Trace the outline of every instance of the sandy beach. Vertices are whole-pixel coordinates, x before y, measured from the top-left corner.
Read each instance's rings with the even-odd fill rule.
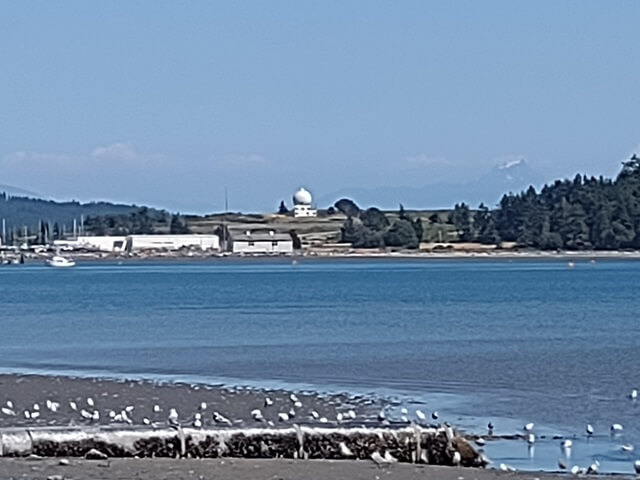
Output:
[[[122,480],[136,479],[143,480],[176,479],[215,480],[336,480],[340,479],[359,480],[484,480],[507,479],[530,480],[559,477],[558,475],[535,472],[504,472],[488,469],[445,467],[405,464],[397,464],[387,467],[379,467],[370,461],[288,460],[206,459],[197,460],[189,459],[176,460],[170,459],[115,459],[96,461],[80,459],[66,459],[60,464],[61,459],[23,458],[0,458],[0,479],[19,478],[28,480],[97,479]]]
[[[155,424],[165,426],[171,409],[177,410],[179,423],[188,427],[199,416],[203,426],[229,423],[235,426],[255,426],[256,422],[251,412],[259,408],[267,425],[299,423],[336,424],[341,417],[343,424],[350,420],[365,422],[375,418],[382,405],[377,400],[357,395],[328,395],[311,392],[290,392],[282,390],[268,390],[243,387],[231,387],[162,382],[143,380],[119,380],[99,378],[82,378],[59,376],[0,374],[0,404],[3,409],[0,415],[0,427],[28,427],[124,424],[134,425]],[[284,420],[281,414],[286,414],[289,418]]]
[[[266,261],[298,261],[329,260],[333,261],[366,260],[414,260],[418,261],[433,260],[502,260],[507,261],[520,260],[577,261],[640,260],[640,250],[600,250],[566,251],[521,250],[511,249],[500,250],[492,249],[475,250],[453,249],[445,249],[437,251],[412,250],[386,251],[375,249],[361,249],[346,251],[341,250],[335,251],[324,249],[309,249],[292,254],[274,255],[259,254],[249,255],[226,254],[205,252],[157,251],[144,252],[128,255],[118,253],[92,252],[70,252],[65,255],[79,262],[114,262],[126,264],[133,262],[237,262],[261,260]],[[43,264],[49,254],[24,254],[25,264]],[[19,259],[17,255],[7,255],[8,259]]]
[[[161,429],[167,427],[169,412],[174,408],[179,414],[179,424],[192,428],[197,417],[204,426],[256,427],[256,420],[252,415],[258,408],[265,417],[259,424],[283,427],[298,424],[333,426],[375,424],[383,401],[358,396],[321,394],[310,392],[297,392],[145,381],[34,375],[2,374],[0,378],[0,431],[27,428],[33,432],[70,426],[91,429],[107,425],[129,428],[150,424]],[[89,460],[82,458],[45,458],[33,455],[19,458],[0,457],[0,478],[53,479],[79,478],[130,479],[184,478],[295,479],[352,478],[356,479],[397,478],[401,479],[428,478],[459,479],[463,471],[457,468],[432,469],[410,464],[396,464],[380,467],[370,460],[350,461],[315,460],[295,461],[290,459],[254,460],[235,458],[201,459],[168,459],[108,458],[101,460]],[[497,473],[468,468],[470,478],[493,478]],[[282,412],[297,412],[283,421]]]

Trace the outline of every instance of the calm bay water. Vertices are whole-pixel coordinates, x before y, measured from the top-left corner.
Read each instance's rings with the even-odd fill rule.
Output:
[[[515,433],[525,421],[536,421],[538,434],[575,436],[574,461],[583,463],[598,459],[606,470],[631,471],[632,454],[623,454],[618,446],[623,443],[640,444],[640,407],[626,397],[632,388],[640,388],[640,261],[577,262],[571,270],[564,261],[302,261],[298,264],[272,261],[213,262],[209,263],[82,264],[67,271],[32,265],[0,268],[0,332],[0,368],[7,370],[187,378],[203,381],[266,385],[304,385],[323,390],[372,391],[395,396],[410,406],[441,411],[441,418],[482,434],[489,418],[496,424],[496,433]],[[554,469],[560,452],[556,442],[549,439],[536,446],[539,451],[531,460],[524,443],[488,446],[489,455],[523,468]],[[616,421],[625,427],[622,437],[611,439],[607,429]],[[596,437],[588,442],[583,435],[587,421],[596,427]]]

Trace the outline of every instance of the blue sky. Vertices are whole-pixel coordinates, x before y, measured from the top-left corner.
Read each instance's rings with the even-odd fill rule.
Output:
[[[0,1],[0,184],[10,184],[59,198],[104,199],[150,204],[183,211],[213,211],[222,209],[226,185],[233,210],[270,211],[302,184],[319,196],[353,187],[418,186],[441,182],[472,181],[506,159],[523,158],[546,179],[584,173],[615,175],[619,164],[640,146],[640,1],[482,1],[431,2],[425,1],[150,1],[125,2],[45,1]]]

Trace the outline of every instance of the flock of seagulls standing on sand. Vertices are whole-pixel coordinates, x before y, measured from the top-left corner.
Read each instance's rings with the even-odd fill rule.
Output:
[[[28,421],[38,421],[50,424],[77,423],[89,425],[121,424],[130,425],[141,425],[157,428],[167,427],[181,428],[187,426],[194,428],[202,428],[210,424],[218,426],[232,426],[252,421],[263,426],[272,427],[279,423],[307,421],[311,423],[335,425],[359,423],[364,424],[372,421],[372,417],[363,414],[359,416],[353,408],[337,410],[329,417],[326,412],[321,413],[309,406],[305,409],[302,401],[294,392],[287,397],[275,399],[268,395],[264,396],[261,408],[253,408],[248,413],[248,418],[232,419],[213,409],[203,400],[191,413],[181,414],[176,407],[165,407],[158,403],[148,406],[128,404],[118,408],[106,408],[103,401],[91,397],[70,399],[66,402],[47,399],[42,406],[38,403],[29,404],[28,408],[23,407],[18,409],[12,400],[7,400],[0,410],[4,416],[18,418],[20,414]],[[440,417],[436,410],[428,414],[418,409],[411,415],[408,409],[403,407],[400,411],[400,423],[427,425]],[[374,416],[381,425],[398,424],[396,411],[388,411],[390,406],[386,405]],[[375,451],[370,458],[378,466],[388,466],[398,461],[390,451]],[[340,452],[345,459],[356,458],[353,452],[344,442],[339,445]],[[455,452],[453,458],[453,465],[461,463],[460,454]],[[41,418],[44,409],[48,414]],[[143,417],[151,409],[151,414]]]
[[[82,399],[72,399],[65,403],[48,398],[42,403],[37,402],[18,409],[12,400],[7,400],[0,408],[0,413],[6,417],[23,417],[25,421],[42,421],[46,415],[49,419],[57,414],[88,424],[140,424],[156,428],[164,426],[202,428],[209,424],[220,426],[231,426],[245,423],[246,419],[232,419],[217,411],[210,411],[208,404],[203,401],[196,407],[195,412],[182,417],[175,407],[164,408],[154,403],[151,416],[141,416],[134,405],[127,405],[117,409],[98,408],[93,396]],[[261,408],[253,408],[249,413],[249,419],[262,425],[273,427],[278,423],[307,421],[319,424],[331,424],[336,425],[359,420],[363,422],[368,419],[364,417],[359,418],[353,409],[335,412],[335,416],[330,418],[312,409],[303,410],[303,403],[295,393],[290,393],[287,398],[276,401],[268,395],[264,397]],[[440,418],[437,410],[428,414],[419,409],[414,410],[412,418],[408,409],[404,407],[389,413],[389,406],[384,406],[375,417],[380,424],[388,426],[391,422],[390,416],[403,423],[425,425],[435,422]],[[574,443],[572,439],[566,438],[560,441],[561,457],[558,461],[558,469],[576,474],[598,474],[600,465],[596,460],[586,468],[570,464]],[[534,422],[529,422],[523,426],[523,437],[527,444],[531,457],[537,440]],[[389,452],[375,452],[370,459],[381,467],[398,462]],[[612,423],[609,429],[610,435],[615,439],[625,430],[620,423]],[[634,444],[626,443],[619,446],[619,452],[631,455],[635,450]],[[340,452],[346,458],[354,458],[353,453],[346,444],[340,444]],[[595,435],[595,427],[589,423],[584,427],[587,440]],[[638,390],[634,389],[627,395],[634,403],[638,398]],[[487,425],[489,438],[494,436],[494,424],[490,421]],[[634,471],[640,475],[640,459],[633,461]],[[498,468],[505,471],[516,470],[507,464],[501,463]],[[481,447],[485,446],[485,438],[481,437],[476,440],[477,445]]]
[[[63,402],[47,399],[42,406],[38,403],[29,404],[27,407],[17,408],[12,400],[7,400],[0,408],[2,416],[19,418],[24,417],[24,421],[32,421],[36,423],[57,424],[110,424],[143,425],[155,427],[170,426],[189,426],[201,429],[207,425],[230,426],[246,423],[247,418],[231,419],[220,412],[212,410],[206,402],[201,402],[193,412],[181,414],[176,407],[165,408],[158,404],[152,405],[152,415],[143,416],[143,411],[149,407],[125,405],[120,408],[99,408],[93,396],[82,399],[76,398]],[[355,410],[336,411],[332,417],[322,414],[310,407],[303,411],[303,401],[294,392],[285,399],[279,399],[280,407],[276,406],[276,400],[265,395],[262,408],[254,408],[249,412],[248,419],[272,428],[278,423],[284,423],[292,421],[325,424],[338,424],[355,421],[358,417]]]

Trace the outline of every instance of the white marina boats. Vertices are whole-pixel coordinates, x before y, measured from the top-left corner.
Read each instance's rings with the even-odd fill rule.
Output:
[[[74,260],[58,255],[56,255],[51,258],[46,260],[46,264],[49,266],[59,268],[67,268],[75,266],[76,262]]]

